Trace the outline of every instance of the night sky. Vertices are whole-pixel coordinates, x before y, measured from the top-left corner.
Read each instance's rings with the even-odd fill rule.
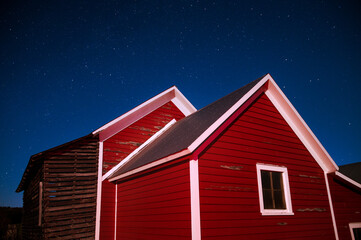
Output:
[[[0,8],[0,94],[1,125],[0,206],[22,206],[22,194],[15,192],[31,155],[82,136],[86,135],[141,103],[170,87],[176,85],[195,107],[199,109],[269,72],[338,165],[361,161],[361,109],[360,105],[361,35],[361,4],[359,0],[341,1],[319,1],[313,0],[287,1],[99,1],[6,1],[2,1]]]

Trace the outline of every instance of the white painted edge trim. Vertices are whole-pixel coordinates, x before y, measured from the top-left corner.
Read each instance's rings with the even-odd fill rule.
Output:
[[[271,78],[269,74],[265,75],[267,76],[264,76],[262,80],[261,80],[249,91],[228,110],[218,119],[204,132],[187,148],[191,151],[193,151],[203,143],[211,134],[229,118],[237,109],[241,106],[258,90],[267,82],[269,78]]]
[[[116,238],[117,236],[117,207],[118,203],[117,199],[118,191],[118,184],[115,184],[115,218],[114,222],[115,220],[114,233],[114,240],[118,239]]]
[[[131,175],[148,169],[165,163],[170,161],[181,157],[191,153],[188,149],[186,149],[182,151],[177,153],[150,163],[135,169],[128,172],[124,173],[120,175],[109,179],[110,182],[112,182],[120,179]]]
[[[349,223],[349,227],[351,235],[352,240],[355,240],[355,237],[353,231],[354,228],[361,228],[361,222],[356,222],[354,223]]]
[[[190,178],[191,210],[191,218],[192,236],[192,240],[200,240],[201,238],[201,229],[200,210],[200,206],[199,185],[199,179],[198,164],[198,160],[190,160],[189,164],[190,174]]]
[[[178,98],[174,98],[171,100],[174,105],[186,116],[187,116],[194,112],[195,111],[191,111],[186,107],[185,107],[181,101],[181,100],[178,99]]]
[[[265,93],[290,126],[312,155],[318,163],[323,170],[323,171],[328,173],[338,170],[338,167],[329,154],[320,142],[306,123],[295,108],[272,78],[271,76],[269,79],[270,80],[268,89]],[[276,97],[277,93],[286,104],[286,105],[300,122],[301,126],[298,126],[294,124],[292,119],[289,114],[288,110],[283,107],[281,103],[279,103]],[[302,132],[301,128],[305,128],[306,132],[305,134],[309,134],[316,144],[316,146],[312,145],[307,139],[307,138]],[[325,165],[324,158],[319,154],[324,154],[325,158],[328,160],[332,167]]]
[[[294,215],[292,208],[292,204],[290,190],[288,174],[288,171],[286,167],[267,164],[259,163],[257,163],[256,166],[257,172],[257,176],[258,188],[259,196],[260,212],[264,215]],[[263,194],[262,182],[261,175],[261,170],[280,172],[282,173],[282,177],[284,190],[284,195],[286,204],[286,208],[285,210],[273,209],[264,209]]]
[[[184,104],[184,106],[179,110],[183,111],[186,110],[184,113],[186,116],[193,111],[195,113],[196,109],[184,96],[178,89],[176,86],[173,86],[143,103],[134,108],[126,113],[113,120],[94,131],[91,133],[94,135],[111,126],[125,118],[130,115],[134,113],[158,99],[168,94],[174,93],[174,95],[168,100],[172,100],[177,97],[177,103],[180,104]]]
[[[179,89],[175,87],[175,98],[172,99],[172,101],[182,112],[185,116],[187,116],[197,111],[197,110],[191,103],[179,90]]]
[[[96,212],[96,219],[95,236],[95,240],[99,240],[100,234],[100,225],[101,205],[101,201],[102,181],[102,177],[103,157],[103,142],[99,142],[99,151],[98,170],[98,174],[97,189],[97,193]]]
[[[137,148],[132,152],[125,158],[119,163],[105,174],[104,175],[102,178],[102,182],[103,181],[108,178],[110,178],[112,174],[123,166],[124,166],[125,163],[129,162],[129,160],[143,149],[150,143],[160,136],[162,134],[172,126],[176,121],[177,120],[173,119],[168,123],[161,129],[152,136],[145,142]]]
[[[359,188],[361,188],[361,184],[355,181],[343,174],[338,171],[336,171],[335,174],[337,176],[354,185],[358,187]]]
[[[338,234],[336,221],[334,212],[332,200],[329,184],[328,177],[326,172],[324,172],[324,174],[326,185],[328,197],[330,208],[332,220],[334,230],[335,238],[337,240],[339,240],[339,238]]]

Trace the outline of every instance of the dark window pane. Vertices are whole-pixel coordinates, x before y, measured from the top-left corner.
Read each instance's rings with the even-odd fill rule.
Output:
[[[263,189],[263,197],[264,209],[273,209],[273,208],[272,191],[269,189]]]
[[[271,188],[270,177],[270,173],[269,171],[265,171],[261,170],[261,171],[262,187],[266,189],[270,189]]]
[[[356,240],[361,240],[361,228],[354,228],[353,231],[355,239]]]
[[[272,176],[273,188],[276,189],[280,189],[284,188],[282,186],[282,173],[280,172],[272,172]]]
[[[274,190],[274,195],[275,209],[286,209],[284,198],[284,196],[283,191],[279,190],[275,191]]]

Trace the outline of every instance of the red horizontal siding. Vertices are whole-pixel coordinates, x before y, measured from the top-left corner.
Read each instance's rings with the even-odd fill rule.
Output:
[[[334,239],[334,235],[324,176],[322,170],[283,118],[265,95],[261,95],[259,99],[246,110],[199,158],[199,167],[202,239],[298,239],[302,238],[313,239]],[[260,212],[256,167],[257,163],[273,164],[287,167],[289,176],[291,196],[294,215],[290,216],[262,216]]]
[[[103,153],[103,174],[104,174],[116,165],[163,127],[173,119],[179,120],[184,117],[184,114],[170,101],[137,121],[105,141],[103,145],[104,152]],[[115,219],[115,184],[103,180],[102,190],[100,234],[100,239],[114,239]],[[135,198],[138,195],[134,195]]]
[[[115,184],[111,183],[107,180],[106,180],[102,182],[101,214],[100,219],[100,239],[103,240],[114,239],[115,221]]]
[[[182,161],[165,167],[118,183],[117,220],[117,239],[190,239],[191,235],[191,225],[190,200],[189,163],[187,159]]]
[[[351,240],[351,236],[349,228],[349,223],[361,222],[361,189],[356,187],[352,187],[348,184],[346,184],[337,179],[337,177],[332,176],[328,176],[334,211],[336,220],[337,228],[339,235],[340,239],[345,240]]]
[[[131,125],[121,131],[104,142],[103,167],[103,174],[110,170],[110,169],[116,165],[133,151],[137,148],[158,131],[162,128],[173,119],[179,120],[184,118],[184,114],[170,101],[137,121]]]

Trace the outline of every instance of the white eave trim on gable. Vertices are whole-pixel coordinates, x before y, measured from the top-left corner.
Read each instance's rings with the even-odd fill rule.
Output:
[[[272,78],[270,75],[269,79],[267,91],[265,93],[289,125],[311,154],[317,162],[324,172],[328,173],[338,171],[338,167],[331,157],[308,126],[300,115],[279,87]]]
[[[91,134],[99,134],[99,140],[104,141],[135,122],[153,111],[171,100],[186,117],[197,110],[184,96],[175,86],[174,86],[161,93],[138,106],[96,130]]]
[[[204,132],[188,147],[189,151],[193,152],[196,149],[217,129],[240,107],[255,93],[265,84],[270,76],[268,73],[265,77],[261,80],[249,91],[240,99],[228,110],[217,120]]]
[[[336,170],[335,175],[350,183],[359,188],[361,188],[361,184],[355,181],[343,174],[338,171],[337,172]]]
[[[157,138],[173,125],[176,121],[177,120],[173,119],[168,123],[161,129],[157,132],[145,142],[137,148],[125,158],[114,167],[105,174],[103,175],[102,180],[103,181],[108,178],[111,178],[111,175],[116,171],[122,167],[125,163],[129,162],[129,160],[141,151],[146,146]]]

